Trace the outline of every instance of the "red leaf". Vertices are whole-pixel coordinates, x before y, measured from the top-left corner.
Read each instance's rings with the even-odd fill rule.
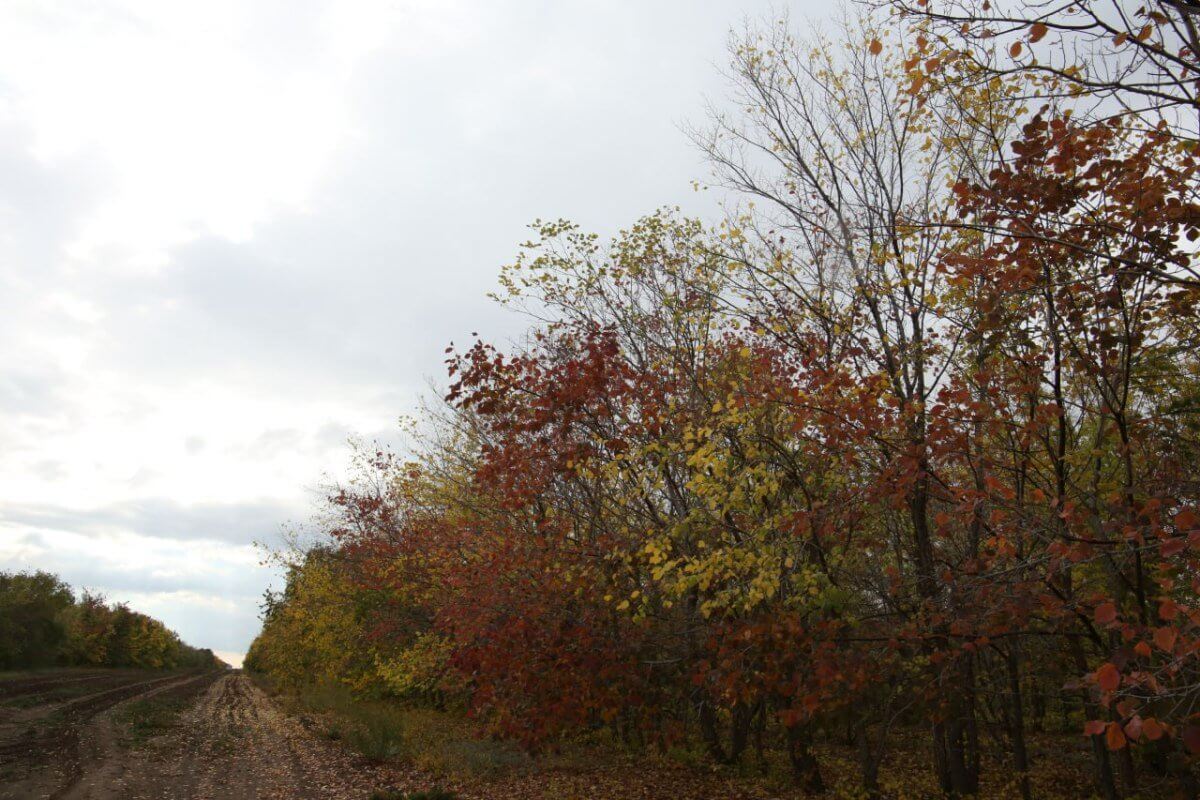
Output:
[[[1097,683],[1101,690],[1108,692],[1116,690],[1120,686],[1121,677],[1120,673],[1116,666],[1109,662],[1103,665],[1096,671],[1095,675]]]
[[[1161,619],[1168,621],[1175,619],[1177,617],[1179,608],[1173,600],[1167,598],[1162,601],[1159,606],[1158,613]]]
[[[1175,628],[1168,626],[1163,626],[1155,630],[1153,637],[1154,643],[1159,649],[1169,653],[1173,652],[1177,637],[1177,632]]]
[[[1110,750],[1119,750],[1125,747],[1127,741],[1124,733],[1119,723],[1114,722],[1110,722],[1107,726],[1105,738],[1106,747]]]
[[[1097,623],[1101,625],[1106,625],[1114,621],[1117,616],[1117,610],[1115,604],[1111,602],[1105,602],[1096,607],[1094,614],[1094,618]]]
[[[1143,732],[1143,721],[1139,716],[1134,716],[1124,725],[1124,731],[1127,738],[1135,742],[1139,740]]]
[[[1030,29],[1030,42],[1035,43],[1041,40],[1047,34],[1048,30],[1047,26],[1043,23],[1038,22],[1032,25]]]
[[[1085,735],[1093,736],[1102,734],[1105,731],[1106,725],[1103,721],[1097,720],[1090,720],[1085,723],[1084,730]]]
[[[1145,737],[1151,741],[1155,741],[1159,739],[1164,735],[1165,731],[1161,723],[1152,718],[1146,718],[1142,724],[1142,732]]]
[[[869,50],[872,55],[878,55],[882,52],[883,46],[880,40],[874,38],[869,45]]]
[[[1184,539],[1180,538],[1172,538],[1163,542],[1160,546],[1160,552],[1163,557],[1170,557],[1179,553],[1186,549],[1186,543]]]

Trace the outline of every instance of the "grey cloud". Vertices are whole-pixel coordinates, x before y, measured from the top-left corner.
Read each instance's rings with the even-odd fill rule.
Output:
[[[283,524],[296,517],[296,509],[271,501],[187,506],[165,498],[150,498],[140,501],[119,503],[96,509],[79,510],[56,506],[7,503],[0,505],[0,522],[39,529],[64,531],[89,536],[103,535],[114,530],[127,531],[156,538],[182,540],[206,540],[239,544],[272,539]]]
[[[697,157],[675,126],[700,113],[702,92],[720,94],[721,80],[709,64],[720,58],[725,30],[750,4],[734,4],[707,16],[681,12],[681,3],[638,10],[637,25],[630,25],[629,9],[617,6],[586,21],[577,14],[519,4],[491,10],[511,34],[479,43],[478,53],[456,50],[410,57],[403,40],[372,58],[353,84],[363,138],[339,157],[306,213],[284,214],[259,227],[248,243],[203,238],[173,250],[170,265],[160,276],[131,285],[99,287],[115,303],[137,302],[149,311],[114,320],[111,364],[161,375],[209,370],[254,370],[276,385],[343,387],[350,393],[407,384],[416,395],[425,376],[443,379],[442,349],[451,341],[465,342],[473,330],[499,341],[516,337],[528,322],[486,299],[500,267],[514,257],[532,219],[566,216],[608,234],[665,204],[680,203],[697,214],[713,211],[713,196],[691,193],[689,181],[703,174]]]

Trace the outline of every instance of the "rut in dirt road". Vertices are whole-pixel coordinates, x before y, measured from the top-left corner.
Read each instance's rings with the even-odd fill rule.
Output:
[[[235,673],[219,675],[181,716],[175,729],[139,748],[123,748],[111,743],[92,759],[81,778],[62,796],[63,800],[149,800],[153,798],[208,800],[271,800],[350,797],[359,798],[373,785],[369,770],[347,762],[348,757],[340,749],[314,739],[242,674]],[[348,784],[336,783],[334,776],[353,776]]]
[[[102,677],[92,691],[62,702],[49,702],[22,709],[6,708],[0,724],[0,800],[62,797],[80,780],[100,743],[104,741],[103,731],[107,727],[109,712],[129,702],[194,685],[206,679],[204,674],[170,675],[146,679],[144,673],[120,673]],[[55,687],[84,682],[72,677],[66,677],[54,683]]]

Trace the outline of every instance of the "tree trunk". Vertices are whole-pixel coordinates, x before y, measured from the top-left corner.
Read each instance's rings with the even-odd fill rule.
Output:
[[[796,783],[804,792],[812,794],[822,793],[826,790],[817,759],[812,755],[809,745],[806,726],[796,725],[786,729],[787,733],[788,751]]]
[[[1023,800],[1031,800],[1032,795],[1029,777],[1029,761],[1025,737],[1025,730],[1023,706],[1020,684],[1020,671],[1018,645],[1015,641],[1009,649],[1006,657],[1010,696],[1009,711],[1010,736],[1012,744],[1013,765],[1019,777],[1020,790]]]

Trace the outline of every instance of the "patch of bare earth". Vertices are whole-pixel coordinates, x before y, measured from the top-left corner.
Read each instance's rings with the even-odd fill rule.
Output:
[[[202,677],[195,674],[147,677],[147,673],[126,672],[106,676],[95,682],[90,691],[75,693],[67,700],[54,699],[25,707],[6,707],[0,722],[0,800],[62,797],[80,779],[93,759],[97,746],[104,741],[103,727],[109,710],[138,697],[145,697],[178,684],[195,681]],[[39,691],[81,682],[65,675],[58,684],[38,687]]]
[[[311,731],[239,672],[167,677],[128,683],[56,707],[29,710],[28,714],[59,722],[16,746],[0,737],[0,754],[9,754],[8,774],[0,761],[0,800],[43,798],[67,800],[306,800],[364,800],[377,790],[418,791],[440,786],[467,800],[515,797],[555,799],[612,798],[758,798],[777,796],[681,768],[614,765],[568,770],[533,770],[491,780],[472,778],[436,778],[400,764],[376,764]],[[139,712],[156,703],[172,708],[171,721],[148,737],[130,735],[130,724],[137,725]]]
[[[151,798],[233,800],[279,800],[295,798],[365,798],[379,785],[376,769],[331,743],[316,739],[241,674],[229,673],[197,679],[201,684],[190,706],[179,715],[178,722],[162,735],[132,746],[124,740],[118,705],[88,721],[79,738],[87,742],[77,776],[67,776],[45,764],[43,785],[68,779],[46,795],[17,794],[12,797],[44,796],[69,800],[147,800]],[[130,698],[130,702],[145,700],[156,695],[197,689],[197,682],[159,687],[158,691]]]

